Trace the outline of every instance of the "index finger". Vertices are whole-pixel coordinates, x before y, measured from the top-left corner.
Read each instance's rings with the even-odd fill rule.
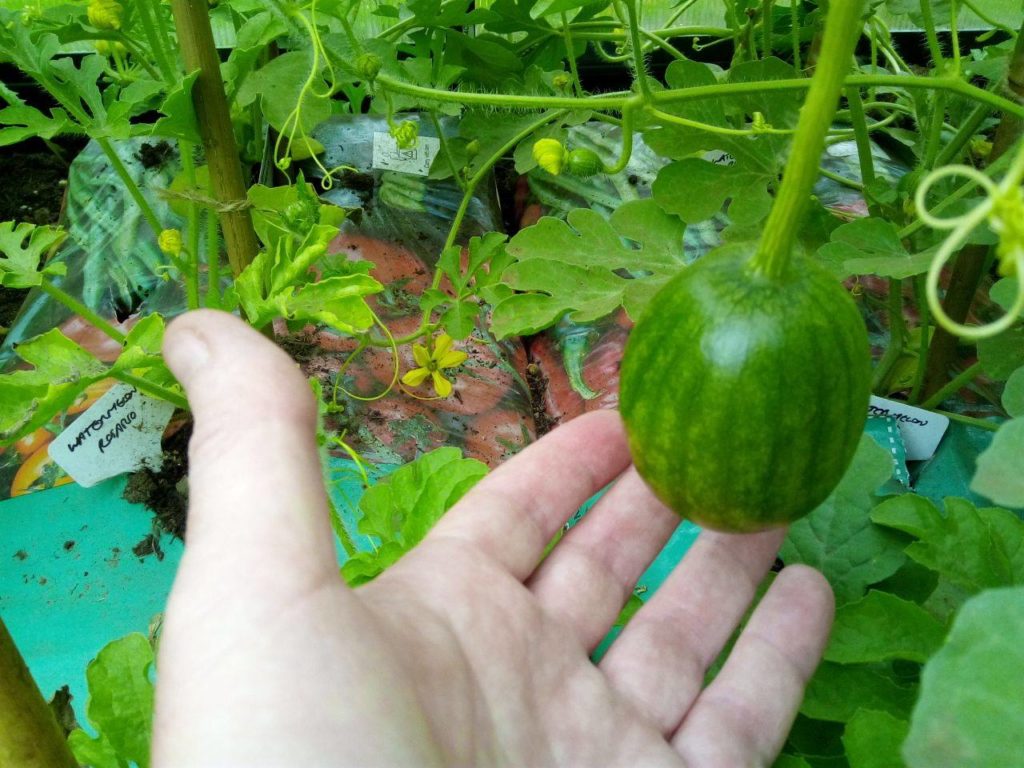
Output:
[[[497,561],[518,579],[525,579],[536,567],[546,546],[561,527],[582,504],[625,470],[631,463],[621,419],[615,411],[598,411],[578,417],[554,430],[486,477],[443,517],[425,541],[443,538],[462,540]]]

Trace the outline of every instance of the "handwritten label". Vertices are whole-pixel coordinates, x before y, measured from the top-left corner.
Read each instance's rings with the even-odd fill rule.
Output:
[[[889,417],[896,421],[906,449],[907,460],[926,460],[933,456],[949,424],[949,419],[945,416],[900,402],[874,396],[870,398],[868,416]]]
[[[159,469],[161,462],[161,438],[175,407],[167,402],[147,397],[128,384],[119,384],[114,386],[50,443],[49,452],[51,458],[81,486],[90,487],[106,479],[147,466]]]
[[[419,136],[415,147],[408,149],[399,148],[394,138],[387,132],[375,132],[373,146],[373,169],[390,170],[422,176],[427,176],[433,161],[440,149],[440,139],[427,136]]]

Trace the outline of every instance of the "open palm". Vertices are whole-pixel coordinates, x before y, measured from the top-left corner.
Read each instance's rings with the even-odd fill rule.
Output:
[[[655,596],[642,608],[598,666],[587,657],[612,624],[636,581],[678,524],[678,518],[654,499],[631,467],[621,424],[615,412],[588,415],[561,427],[488,476],[443,519],[422,544],[374,582],[353,591],[339,577],[316,447],[313,398],[287,355],[230,315],[206,311],[186,315],[169,328],[164,354],[189,393],[196,420],[191,447],[188,543],[168,606],[160,648],[153,763],[157,767],[216,766],[718,766],[769,766],[781,747],[808,678],[818,661],[832,617],[832,594],[819,573],[799,566],[783,570],[751,618],[720,674],[705,689],[704,672],[733,633],[775,555],[782,532],[735,536],[705,532]],[[539,566],[544,547],[579,504],[616,477],[617,483]]]

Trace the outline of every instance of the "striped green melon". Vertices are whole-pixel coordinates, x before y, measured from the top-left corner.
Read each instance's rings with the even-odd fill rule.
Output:
[[[864,427],[869,397],[870,359],[865,327],[856,306],[841,285],[819,265],[795,257],[779,279],[753,274],[748,267],[749,251],[731,247],[709,255],[673,278],[652,300],[629,337],[622,364],[620,403],[635,466],[657,496],[680,515],[709,528],[737,532],[756,531],[788,523],[810,512],[830,494],[849,465]]]

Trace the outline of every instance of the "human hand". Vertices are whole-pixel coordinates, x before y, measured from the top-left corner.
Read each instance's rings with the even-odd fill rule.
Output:
[[[725,768],[770,765],[779,750],[825,642],[833,610],[831,590],[817,571],[796,565],[779,573],[714,682],[702,689],[705,672],[744,615],[783,538],[782,530],[742,536],[703,532],[686,557],[596,666],[587,658],[614,621],[635,583],[679,523],[678,518],[654,499],[631,467],[620,419],[612,411],[583,416],[559,428],[486,477],[449,512],[417,548],[371,583],[352,591],[339,576],[314,434],[315,405],[303,378],[287,355],[229,314],[200,310],[173,322],[166,335],[165,358],[187,390],[196,420],[190,452],[190,504],[186,548],[167,608],[160,645],[152,762],[157,768],[203,766],[679,766]],[[616,477],[618,482],[538,567],[543,549],[579,504]]]

